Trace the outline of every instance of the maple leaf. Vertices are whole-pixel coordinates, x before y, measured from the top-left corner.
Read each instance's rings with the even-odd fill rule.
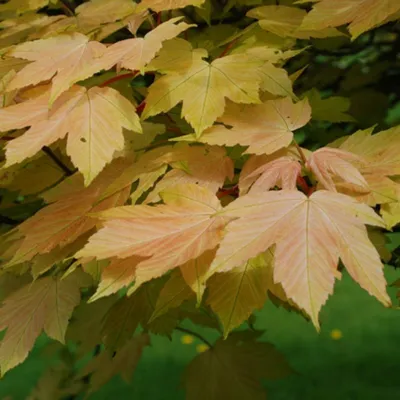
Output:
[[[207,284],[209,292],[207,302],[213,310],[219,317],[223,326],[225,337],[235,328],[245,321],[255,309],[261,309],[264,305],[267,298],[268,274],[267,263],[272,260],[267,261],[263,254],[247,261],[241,266],[235,268],[228,272],[216,274],[210,278]]]
[[[110,295],[119,291],[119,290],[132,284],[135,278],[137,264],[144,259],[137,256],[132,256],[127,258],[113,260],[102,272],[101,279],[95,294],[91,297],[90,301],[94,301],[100,298]]]
[[[265,393],[260,382],[261,379],[278,379],[289,375],[292,371],[290,367],[282,355],[269,343],[256,341],[259,333],[245,331],[232,333],[226,340],[220,339],[209,350],[196,356],[186,369],[184,379],[187,400],[200,400],[206,398],[210,400],[228,399],[235,400],[242,400],[244,395],[249,398],[256,400],[265,400]]]
[[[140,359],[143,349],[150,344],[150,338],[148,334],[144,333],[133,338],[120,349],[114,355],[112,351],[104,350],[96,357],[89,361],[89,362],[78,375],[76,379],[81,379],[87,375],[91,375],[89,393],[93,392],[97,390],[117,374],[120,374],[127,383],[129,383]]]
[[[162,48],[157,55],[146,67],[146,71],[157,71],[161,73],[173,73],[184,72],[194,63],[202,60],[200,59],[207,57],[208,54],[206,50],[201,48],[193,49],[191,43],[180,38],[176,38],[164,42]]]
[[[283,189],[292,190],[296,189],[296,181],[301,172],[301,165],[297,160],[287,156],[283,156],[271,161],[266,162],[254,170],[250,170],[243,168],[239,182],[239,187],[242,195],[250,191],[251,193],[267,191],[276,186],[278,186]]]
[[[376,27],[383,23],[394,14],[400,11],[400,3],[396,0],[384,0],[377,2],[374,0],[321,0],[314,5],[312,10],[307,15],[304,19],[300,29],[311,29],[316,30],[343,25],[349,23],[349,30],[352,35],[352,40],[356,39],[359,35],[366,31]]]
[[[48,253],[58,246],[63,247],[75,241],[78,237],[94,228],[96,220],[86,215],[90,212],[100,211],[118,205],[124,204],[129,195],[129,188],[122,188],[103,199],[101,195],[126,165],[126,160],[115,160],[91,186],[85,190],[73,193],[43,208],[32,217],[20,224],[15,230],[22,239],[13,253],[12,259],[6,265],[11,266],[30,260],[38,254]]]
[[[138,9],[140,10],[149,8],[157,12],[176,9],[183,8],[190,6],[194,6],[198,7],[202,5],[206,0],[144,0],[139,4]]]
[[[319,182],[327,189],[332,191],[336,191],[336,187],[330,174],[336,175],[345,181],[357,186],[366,191],[369,191],[368,183],[358,169],[352,165],[352,162],[364,163],[365,161],[360,157],[354,154],[345,151],[326,147],[318,150],[311,154],[306,165],[315,175]]]
[[[293,131],[305,125],[311,119],[311,109],[306,99],[294,104],[290,98],[284,98],[275,100],[268,100],[261,104],[257,105],[249,105],[242,106],[230,103],[224,114],[219,120],[232,128],[228,128],[221,125],[216,125],[205,132],[198,140],[213,145],[233,146],[237,144],[244,146],[248,146],[246,153],[262,154],[270,154],[284,147],[289,146],[293,139]]]
[[[286,295],[309,314],[315,326],[319,327],[318,316],[319,310],[333,291],[335,272],[340,257],[350,274],[361,286],[385,305],[390,305],[390,300],[385,290],[386,284],[379,255],[369,239],[364,224],[384,226],[383,221],[372,209],[345,195],[324,191],[316,191],[309,197],[298,191],[275,191],[263,193],[248,194],[232,202],[221,214],[239,218],[227,225],[227,232],[217,252],[215,260],[210,268],[209,275],[216,271],[228,271],[264,251],[275,244],[274,281],[281,283]]]
[[[166,173],[151,192],[146,198],[145,203],[158,202],[160,199],[159,193],[172,186],[191,183],[199,185],[215,193],[218,189],[222,187],[226,179],[233,180],[233,163],[231,159],[227,157],[224,149],[214,146],[201,146],[192,147],[185,145],[174,148],[171,152],[171,158],[169,164],[174,168]]]
[[[182,275],[178,269],[172,272],[170,277],[161,290],[156,302],[152,316],[148,322],[150,323],[154,320],[167,313],[171,309],[177,308],[185,301],[192,297],[193,293],[187,284],[186,285]]]
[[[92,0],[81,4],[75,9],[80,28],[86,30],[104,24],[110,23],[121,19],[135,12],[136,4],[130,0],[114,0],[111,2],[108,0]]]
[[[0,7],[0,13],[11,11],[21,14],[30,11],[36,10],[40,8],[45,7],[49,2],[49,0],[28,0],[30,1],[22,0],[10,0],[5,4],[1,4]]]
[[[349,99],[345,97],[336,96],[332,96],[328,98],[324,99],[321,98],[321,94],[315,88],[303,94],[308,98],[310,105],[312,109],[312,118],[315,120],[320,120],[324,121],[337,122],[354,121],[354,118],[346,113],[349,109],[351,104]]]
[[[211,126],[217,118],[223,114],[225,106],[225,97],[237,103],[260,103],[259,96],[260,78],[259,69],[263,62],[243,55],[232,55],[219,58],[210,63],[200,59],[194,59],[192,65],[183,72],[166,74],[150,86],[142,118],[145,119],[160,113],[168,111],[182,101],[182,116],[193,127],[198,137],[206,128]]]
[[[3,375],[10,369],[24,361],[42,330],[50,337],[63,343],[69,319],[73,310],[80,300],[79,281],[75,275],[63,281],[50,276],[38,280],[21,288],[6,298],[0,310],[0,317],[1,321],[0,330],[8,329],[0,345],[0,367]]]
[[[373,128],[358,131],[344,140],[339,146],[340,149],[356,154],[365,159],[368,162],[360,168],[362,173],[378,174],[388,176],[400,175],[400,154],[399,150],[400,146],[400,127],[394,127],[376,134],[372,134]]]
[[[155,28],[155,29],[146,34],[144,38],[138,38],[122,40],[110,46],[107,50],[104,56],[104,61],[109,63],[107,69],[118,63],[123,68],[142,71],[146,64],[148,64],[155,56],[157,52],[161,49],[163,41],[171,39],[175,37],[192,26],[182,22],[176,25],[175,23],[181,20],[184,17],[177,17],[171,19]]]
[[[335,29],[326,27],[318,30],[313,27],[310,27],[306,30],[300,28],[304,19],[307,15],[306,11],[294,7],[270,5],[271,6],[263,6],[252,9],[246,15],[249,17],[258,19],[261,28],[281,37],[286,37],[291,36],[297,38],[308,39],[311,37],[322,38],[343,35]]]
[[[75,83],[88,78],[103,69],[107,69],[107,64],[103,56],[107,48],[102,44],[95,41],[91,41],[84,35],[76,32],[69,34],[65,34],[49,38],[24,43],[19,45],[7,54],[11,56],[28,60],[33,62],[22,69],[10,83],[7,89],[12,90],[18,89],[26,86],[39,83],[46,80],[52,79],[52,86],[48,104],[51,106],[58,97]]]
[[[115,89],[94,87],[88,90],[79,86],[74,86],[60,97],[49,112],[47,105],[48,93],[28,101],[8,107],[0,110],[0,130],[4,131],[27,126],[32,126],[24,134],[6,144],[6,166],[20,162],[38,152],[43,146],[48,145],[64,137],[68,132],[67,152],[71,157],[72,161],[84,175],[87,186],[111,160],[115,151],[123,149],[124,144],[123,127],[141,133],[141,126],[134,106]]]
[[[201,255],[204,251],[214,248],[219,242],[225,222],[225,218],[213,217],[221,208],[219,201],[215,195],[207,189],[192,185],[179,185],[160,193],[165,204],[153,207],[145,205],[127,206],[111,209],[98,215],[103,222],[104,227],[91,237],[88,243],[75,257],[81,257],[94,256],[100,259],[111,257],[126,258],[134,255],[151,258],[139,263],[136,267],[136,274],[135,287],[151,279],[162,275],[169,270]]]
[[[206,288],[206,276],[209,268],[215,256],[215,249],[205,252],[197,258],[190,260],[184,264],[180,266],[180,270],[183,278],[186,283],[192,290],[196,295],[198,305],[201,304],[202,297]]]

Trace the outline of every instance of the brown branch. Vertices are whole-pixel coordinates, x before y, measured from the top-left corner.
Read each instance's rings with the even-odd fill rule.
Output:
[[[115,76],[107,80],[100,85],[100,87],[104,87],[109,85],[117,81],[131,77],[133,78],[134,77],[140,72],[138,71],[133,71],[133,72]]]
[[[210,342],[201,335],[199,333],[192,331],[189,329],[181,327],[176,327],[175,330],[185,333],[189,334],[198,338],[210,348],[214,347],[213,346]]]
[[[67,13],[71,16],[73,16],[75,13],[75,6],[71,1],[67,0],[59,0],[61,4],[61,6],[66,12]]]
[[[233,40],[229,43],[227,45],[220,55],[216,58],[220,58],[223,57],[230,51],[237,41],[239,39],[235,39]]]
[[[64,171],[65,175],[70,176],[74,174],[76,172],[72,170],[59,159],[53,152],[49,147],[45,146],[42,148],[43,152],[51,158],[54,162],[58,166]]]
[[[296,141],[294,140],[293,139],[293,143],[297,150],[300,156],[302,161],[304,164],[304,166],[307,162],[307,159],[303,151]]]

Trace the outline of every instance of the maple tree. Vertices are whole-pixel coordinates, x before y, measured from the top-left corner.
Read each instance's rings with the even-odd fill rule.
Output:
[[[283,378],[293,370],[274,346],[262,340],[255,313],[269,301],[300,314],[319,330],[322,323],[319,315],[344,269],[362,288],[388,308],[393,306],[384,273],[385,263],[398,264],[398,253],[389,254],[385,248],[386,232],[395,231],[400,223],[400,126],[386,118],[387,109],[400,100],[400,93],[392,82],[399,74],[398,64],[400,4],[399,0],[234,0],[222,1],[200,0],[12,0],[0,2],[0,263],[0,330],[5,332],[0,345],[0,375],[25,361],[40,333],[65,345],[76,344],[67,361],[47,371],[33,391],[32,398],[62,399],[82,393],[91,394],[118,373],[128,382],[154,334],[170,337],[174,331],[190,332],[204,341],[208,348],[188,365],[183,382],[187,399],[264,399],[262,380]],[[216,330],[221,337],[214,343],[185,327],[187,321]],[[76,367],[90,352],[95,355],[77,371]],[[368,109],[367,102],[382,103],[384,108]],[[377,92],[374,81],[384,88]]]

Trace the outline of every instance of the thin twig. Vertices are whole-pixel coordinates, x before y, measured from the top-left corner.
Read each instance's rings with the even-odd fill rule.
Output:
[[[100,85],[100,87],[104,87],[109,85],[117,81],[131,77],[133,78],[134,77],[140,72],[138,71],[133,71],[133,72],[120,75],[117,75],[107,80]]]
[[[238,39],[234,39],[234,40],[227,44],[227,45],[222,52],[218,57],[219,58],[224,57],[232,48]]]
[[[189,329],[181,327],[176,327],[175,330],[189,334],[198,338],[210,348],[214,347],[213,346],[210,342],[201,335],[199,333],[192,331]]]
[[[187,19],[189,23],[193,24],[197,24],[196,20],[185,10],[184,9],[180,9],[179,12]]]
[[[295,140],[293,140],[293,144],[294,144],[301,158],[303,163],[304,163],[304,165],[307,163],[307,159],[304,153],[301,148]]]
[[[42,148],[43,152],[51,158],[54,162],[56,164],[64,171],[65,175],[70,176],[74,174],[76,172],[72,170],[59,159],[53,152],[49,147],[45,146]]]
[[[76,8],[72,2],[68,0],[60,0],[60,2],[62,6],[62,8],[66,11],[72,16],[75,14],[75,8]]]

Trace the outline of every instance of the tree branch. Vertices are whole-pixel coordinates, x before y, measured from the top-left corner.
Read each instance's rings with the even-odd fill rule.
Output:
[[[75,8],[76,8],[74,4],[69,0],[59,0],[61,4],[62,5],[64,10],[66,10],[72,17],[75,13]]]
[[[49,147],[45,146],[42,148],[43,152],[51,158],[54,162],[58,166],[64,171],[65,175],[70,176],[74,174],[76,172],[72,170],[59,159],[53,152]]]
[[[210,342],[201,335],[199,333],[192,331],[189,329],[181,327],[176,327],[175,330],[185,333],[189,334],[196,337],[204,343],[210,348],[214,347],[213,346]]]

